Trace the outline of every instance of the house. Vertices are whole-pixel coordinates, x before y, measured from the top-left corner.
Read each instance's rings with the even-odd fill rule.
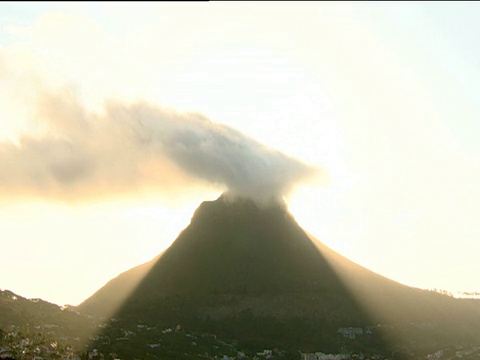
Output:
[[[348,339],[355,340],[356,336],[361,335],[363,335],[363,330],[362,328],[358,328],[349,327],[345,328],[339,328],[337,331],[337,333],[341,334],[346,339]]]
[[[315,353],[301,353],[301,360],[345,360],[349,359],[349,355],[345,354],[326,354],[321,352],[317,352]]]
[[[0,359],[10,360],[11,359],[15,359],[15,358],[10,348],[0,348]]]
[[[301,353],[301,360],[316,360],[316,356],[315,353]]]
[[[264,350],[261,352],[257,352],[258,357],[259,356],[262,356],[266,358],[266,359],[270,359],[272,355],[272,350],[270,350],[266,349],[268,350]]]

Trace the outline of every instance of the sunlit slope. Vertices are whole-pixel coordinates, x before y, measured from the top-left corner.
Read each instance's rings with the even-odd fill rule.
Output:
[[[480,301],[471,299],[458,299],[430,291],[409,287],[390,280],[356,264],[333,251],[317,240],[312,237],[313,242],[338,275],[341,280],[350,291],[358,306],[366,312],[372,323],[381,324],[383,338],[388,340],[390,346],[394,348],[407,348],[411,350],[440,348],[440,346],[466,344],[480,344]]]
[[[391,280],[358,265],[330,249],[315,238],[311,237],[314,244],[327,260],[341,280],[351,291],[356,300],[361,307],[367,309],[371,318],[378,322],[387,322],[392,323],[416,321],[421,322],[463,322],[475,319],[477,322],[480,318],[480,301],[468,299],[458,299],[435,292],[410,287]]]
[[[83,312],[105,317],[113,316],[117,311],[133,293],[144,278],[162,255],[163,253],[146,263],[142,264],[122,273],[110,281],[86,301],[77,308],[82,310]]]
[[[372,272],[337,254],[305,233],[284,207],[277,205],[262,208],[247,200],[228,202],[221,197],[215,201],[205,202],[197,209],[190,224],[164,253],[149,263],[126,272],[110,282],[79,307],[81,311],[135,321],[177,323],[204,331],[218,332],[237,338],[253,337],[290,341],[293,345],[328,344],[333,347],[341,342],[336,331],[340,327],[358,326],[363,327],[385,324],[433,323],[438,326],[454,329],[463,336],[474,336],[480,318],[477,303],[460,301],[441,295],[404,286]],[[372,340],[380,347],[381,335],[379,330]],[[118,309],[112,315],[112,308]],[[446,336],[442,330],[439,336]]]

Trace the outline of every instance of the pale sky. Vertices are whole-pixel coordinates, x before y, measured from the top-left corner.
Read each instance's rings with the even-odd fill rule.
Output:
[[[149,260],[168,246],[188,223],[199,202],[218,198],[226,184],[212,184],[202,179],[178,177],[177,170],[151,175],[157,167],[149,164],[140,181],[134,175],[100,185],[101,174],[85,186],[82,182],[59,193],[47,182],[40,184],[43,154],[57,151],[42,142],[45,138],[87,145],[93,156],[107,148],[96,160],[121,174],[127,174],[129,157],[142,162],[146,155],[135,151],[106,126],[112,103],[131,116],[129,105],[143,101],[173,113],[173,121],[184,121],[174,113],[194,112],[216,123],[210,125],[223,135],[225,125],[320,171],[316,180],[298,184],[285,198],[299,224],[331,248],[363,266],[399,282],[421,288],[480,292],[480,141],[480,45],[479,2],[314,3],[67,3],[1,2],[0,6],[0,161],[0,183],[9,185],[0,190],[0,287],[27,297],[39,297],[58,304],[78,304],[122,271]],[[26,147],[28,137],[31,149],[41,149],[34,158],[6,156]],[[99,127],[93,139],[85,138],[77,120]]]

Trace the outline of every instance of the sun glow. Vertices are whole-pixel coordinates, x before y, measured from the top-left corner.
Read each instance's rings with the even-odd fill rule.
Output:
[[[104,115],[106,102],[128,104],[143,100],[159,106],[203,114],[216,123],[227,125],[274,149],[300,160],[320,170],[316,183],[299,184],[287,198],[290,210],[300,224],[329,246],[362,265],[401,282],[418,287],[478,292],[476,278],[479,248],[479,148],[476,139],[479,111],[476,90],[480,80],[468,38],[479,31],[466,8],[447,4],[448,11],[425,11],[426,4],[367,5],[343,4],[258,5],[194,4],[188,7],[166,4],[134,6],[127,4],[58,4],[48,3],[21,5],[1,4],[0,55],[0,153],[21,144],[21,137],[45,135],[38,109],[40,94],[74,94],[87,112]],[[78,303],[118,273],[149,260],[174,240],[201,201],[214,198],[226,188],[221,184],[207,185],[200,181],[189,190],[158,194],[149,186],[123,193],[122,199],[103,196],[109,186],[98,190],[99,197],[86,199],[80,189],[70,193],[79,201],[49,199],[26,192],[3,194],[0,200],[1,253],[9,253],[0,276],[2,286],[27,296],[40,297],[59,303]],[[166,179],[160,168],[147,163],[138,167],[156,174],[158,182]],[[128,148],[120,148],[122,160],[132,155]],[[13,174],[0,172],[0,180]],[[95,152],[105,143],[95,142]],[[101,137],[114,136],[108,130]],[[173,176],[170,183],[177,184],[178,179]]]

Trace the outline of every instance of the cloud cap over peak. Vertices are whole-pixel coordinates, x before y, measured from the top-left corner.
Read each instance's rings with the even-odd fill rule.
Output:
[[[315,169],[276,150],[267,147],[233,128],[213,122],[201,114],[178,112],[147,103],[124,104],[119,102],[111,102],[106,105],[103,114],[89,113],[79,102],[74,94],[68,93],[60,95],[46,94],[39,103],[36,120],[47,130],[40,135],[23,135],[16,144],[9,142],[0,142],[0,191],[11,196],[27,194],[50,198],[74,200],[92,197],[115,195],[147,188],[162,192],[183,191],[191,187],[204,186],[226,187],[229,194],[260,200],[278,198],[288,193],[294,184],[314,174]]]

